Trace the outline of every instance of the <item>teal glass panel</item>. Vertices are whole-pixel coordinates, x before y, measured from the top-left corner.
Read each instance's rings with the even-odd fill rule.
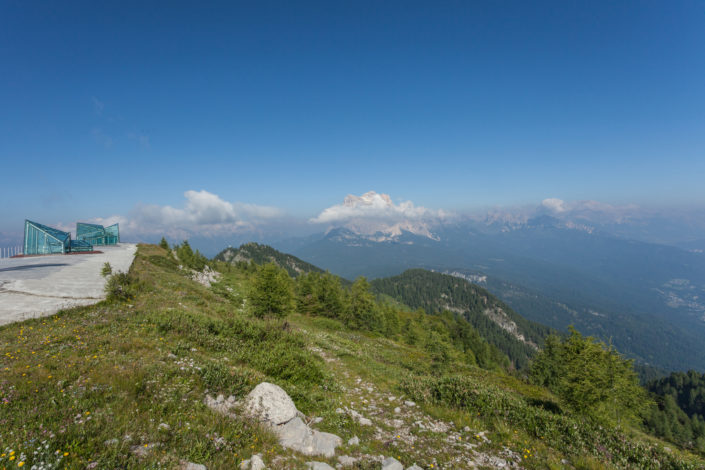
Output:
[[[70,250],[70,234],[26,219],[25,223],[24,240],[24,254],[31,255],[65,253]]]

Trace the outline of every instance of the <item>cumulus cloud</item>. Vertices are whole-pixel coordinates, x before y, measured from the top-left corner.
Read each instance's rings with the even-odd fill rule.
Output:
[[[126,217],[118,216],[91,219],[86,221],[105,225],[109,225],[116,222],[120,223],[121,233],[137,236],[166,235],[172,238],[187,238],[194,235],[210,236],[231,234],[253,229],[264,221],[281,216],[281,211],[274,207],[227,201],[217,195],[204,190],[199,191],[189,190],[184,193],[185,201],[182,207],[175,207],[168,205],[142,204],[135,207]]]
[[[563,200],[556,198],[547,198],[542,201],[541,206],[553,212],[559,213],[567,211],[565,202]]]
[[[316,217],[309,220],[314,223],[338,223],[360,218],[366,218],[390,220],[420,219],[434,217],[442,217],[446,215],[443,211],[433,211],[420,206],[416,206],[410,201],[403,201],[398,204],[394,204],[389,195],[370,191],[361,196],[349,195],[344,199],[343,203],[326,208]]]
[[[313,224],[327,224],[331,227],[345,227],[359,234],[365,235],[382,234],[388,237],[397,237],[404,231],[431,238],[435,238],[430,229],[432,224],[451,214],[441,211],[437,211],[414,205],[412,201],[403,201],[395,204],[389,195],[370,191],[361,196],[349,195],[344,199],[343,203],[326,208],[317,216],[309,220]]]

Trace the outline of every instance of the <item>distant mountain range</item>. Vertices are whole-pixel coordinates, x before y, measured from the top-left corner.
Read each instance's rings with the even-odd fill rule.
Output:
[[[375,278],[397,275],[409,269],[420,268],[469,276],[487,276],[484,286],[525,317],[558,329],[574,324],[583,332],[613,343],[622,351],[643,362],[670,370],[692,368],[705,371],[705,255],[696,248],[682,248],[621,238],[589,224],[579,224],[547,214],[539,214],[529,218],[496,217],[479,220],[455,220],[433,225],[427,235],[402,230],[397,234],[358,232],[350,227],[335,227],[322,234],[279,242],[275,246],[343,277],[353,279],[360,275]]]

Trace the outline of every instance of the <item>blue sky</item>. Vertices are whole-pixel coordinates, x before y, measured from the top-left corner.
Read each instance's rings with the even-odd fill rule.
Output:
[[[225,2],[221,4],[144,2],[37,2],[7,1],[0,3],[0,208],[0,232],[15,232],[26,217],[54,224],[114,216],[133,217],[146,206],[184,208],[186,191],[206,191],[231,204],[239,218],[245,204],[276,207],[284,215],[307,219],[338,203],[349,193],[360,195],[372,189],[428,208],[461,211],[483,206],[537,203],[550,196],[570,201],[591,199],[615,204],[666,205],[703,204],[705,190],[705,3],[696,1],[546,2]]]

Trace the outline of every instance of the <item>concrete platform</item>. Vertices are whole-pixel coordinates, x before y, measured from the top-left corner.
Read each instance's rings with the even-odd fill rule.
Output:
[[[122,244],[116,246],[96,247],[104,253],[95,254],[52,255],[22,258],[0,259],[0,325],[52,314],[63,308],[96,303],[105,298],[104,287],[106,280],[100,275],[104,262],[110,262],[114,272],[129,270],[137,249],[136,244]]]

